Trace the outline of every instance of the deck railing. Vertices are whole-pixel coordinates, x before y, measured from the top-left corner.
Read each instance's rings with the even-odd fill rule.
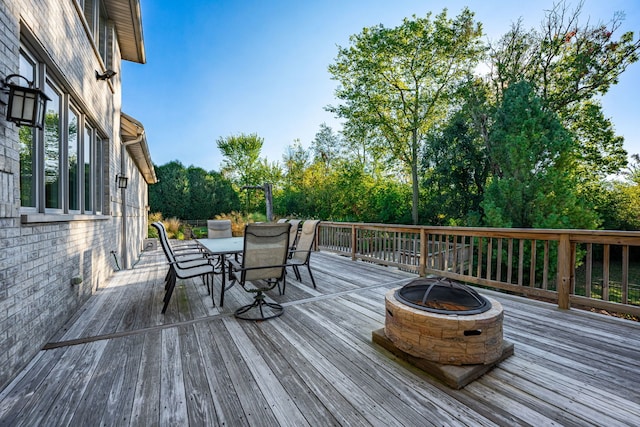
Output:
[[[327,222],[322,222],[318,232],[318,249],[349,255],[354,259],[395,266],[422,275],[438,275],[470,283],[554,301],[561,308],[567,309],[572,305],[640,316],[640,232],[584,230],[470,228],[460,227],[439,227]]]

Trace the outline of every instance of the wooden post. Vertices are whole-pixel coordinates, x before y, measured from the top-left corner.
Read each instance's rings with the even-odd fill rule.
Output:
[[[271,223],[273,219],[272,204],[272,184],[266,182],[261,186],[245,186],[241,187],[242,190],[251,189],[264,191],[265,197],[266,213],[267,221]]]
[[[356,228],[354,224],[350,227],[352,228],[351,235],[351,242],[352,260],[355,261],[356,259],[356,246],[357,242],[356,233]]]
[[[559,239],[557,263],[558,274],[557,277],[558,307],[561,309],[570,309],[570,292],[571,260],[571,248],[570,239],[568,234],[561,234]]]
[[[419,277],[426,277],[426,261],[428,256],[427,251],[427,234],[424,228],[420,228],[420,247],[419,270]]]
[[[265,195],[266,213],[268,223],[273,221],[272,193],[272,184],[270,183],[264,182],[263,187]]]

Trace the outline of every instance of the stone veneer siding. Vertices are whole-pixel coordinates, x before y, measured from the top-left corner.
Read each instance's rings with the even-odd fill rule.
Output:
[[[34,53],[46,56],[43,60],[49,62],[60,75],[65,92],[72,94],[83,110],[107,137],[110,146],[104,149],[105,208],[102,215],[71,221],[22,224],[20,213],[20,178],[18,128],[4,119],[6,107],[0,103],[0,391],[27,364],[81,306],[114,272],[115,261],[111,251],[115,251],[119,264],[123,268],[121,235],[122,225],[121,193],[115,187],[114,178],[124,164],[131,182],[127,191],[128,253],[127,265],[131,265],[139,255],[146,232],[147,186],[130,158],[121,158],[119,126],[121,100],[119,79],[114,79],[113,92],[106,82],[96,82],[94,70],[101,70],[100,60],[93,49],[73,0],[2,0],[0,4],[0,78],[17,72],[18,66],[21,28],[38,42],[43,51]],[[113,68],[120,73],[120,56],[116,45]],[[72,284],[72,278],[81,277],[81,284]],[[6,94],[0,94],[0,99],[6,100]]]

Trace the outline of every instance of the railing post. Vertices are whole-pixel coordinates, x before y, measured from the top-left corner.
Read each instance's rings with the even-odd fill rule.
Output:
[[[571,285],[570,281],[571,277],[571,249],[570,238],[568,234],[561,234],[559,239],[557,264],[558,273],[557,278],[558,285],[557,289],[558,295],[558,307],[561,309],[570,309],[570,291]]]
[[[356,245],[357,241],[356,236],[356,227],[354,223],[351,227],[352,228],[351,243],[352,260],[355,261],[356,259]]]
[[[419,270],[419,277],[426,277],[426,260],[428,256],[427,251],[427,234],[424,228],[420,228],[420,247]]]

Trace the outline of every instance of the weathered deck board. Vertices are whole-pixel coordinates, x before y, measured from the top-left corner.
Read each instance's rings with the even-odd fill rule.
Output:
[[[376,425],[640,425],[640,333],[639,323],[574,310],[564,311],[545,303],[481,290],[499,300],[505,308],[504,337],[515,344],[515,355],[462,390],[451,390],[371,342],[371,332],[384,326],[384,294],[416,276],[408,273],[326,253],[313,254],[311,263],[318,288],[313,290],[306,269],[301,270],[302,284],[290,272],[285,295],[272,290],[267,297],[283,304],[286,312],[279,318],[257,323],[238,320],[231,315],[236,308],[251,301],[251,296],[237,286],[225,293],[225,307],[219,307],[220,277],[216,277],[214,287],[215,307],[200,279],[180,281],[166,315],[161,314],[165,266],[159,252],[145,253],[134,269],[117,273],[56,336],[51,350],[43,350],[16,380],[0,393],[0,426],[54,425]]]

